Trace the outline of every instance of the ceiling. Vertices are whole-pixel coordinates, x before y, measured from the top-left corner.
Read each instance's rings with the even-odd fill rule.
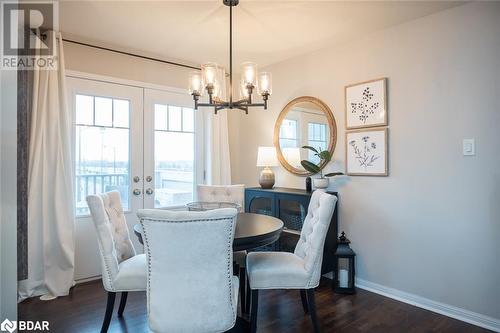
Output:
[[[224,65],[228,64],[229,10],[221,1],[60,1],[60,28],[64,37],[100,45],[195,65],[210,61]],[[240,4],[233,9],[234,35],[234,66],[244,61],[252,61],[264,66],[316,50],[325,46],[343,42],[395,25],[437,12],[464,3],[451,1],[312,1],[264,1],[240,0]]]

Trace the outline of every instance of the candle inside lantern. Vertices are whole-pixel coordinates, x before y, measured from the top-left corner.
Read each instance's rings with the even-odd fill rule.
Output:
[[[347,288],[348,286],[348,271],[345,269],[340,269],[339,272],[339,286],[342,288]]]

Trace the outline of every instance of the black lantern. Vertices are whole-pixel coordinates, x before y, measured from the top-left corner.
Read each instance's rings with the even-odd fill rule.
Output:
[[[336,269],[334,279],[334,289],[336,293],[349,294],[355,293],[355,286],[354,282],[355,278],[355,252],[351,249],[349,245],[350,241],[346,237],[343,231],[339,239],[337,249],[335,253],[335,265]]]

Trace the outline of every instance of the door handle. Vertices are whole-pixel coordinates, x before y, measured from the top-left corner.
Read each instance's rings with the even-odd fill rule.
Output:
[[[155,191],[151,188],[147,188],[145,192],[147,193],[145,194],[152,195],[154,192]]]
[[[141,190],[139,189],[135,189],[134,188],[133,193],[135,196],[139,196],[141,194]]]
[[[137,183],[140,181],[140,177],[136,176],[134,178],[133,176],[133,180],[136,184]]]
[[[152,180],[152,176],[147,176],[146,179],[147,182],[151,182]]]

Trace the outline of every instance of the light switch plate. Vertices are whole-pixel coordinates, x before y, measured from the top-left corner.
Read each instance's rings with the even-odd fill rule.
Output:
[[[475,140],[473,139],[463,139],[463,155],[466,156],[474,156],[475,154]]]

